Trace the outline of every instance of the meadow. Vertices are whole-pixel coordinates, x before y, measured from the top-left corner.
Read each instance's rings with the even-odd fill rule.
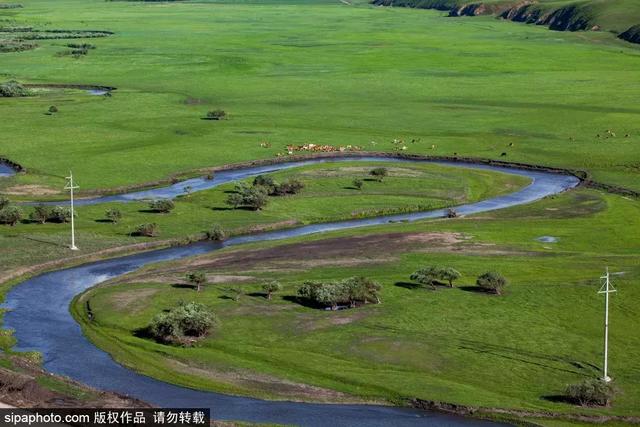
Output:
[[[30,173],[0,182],[4,191],[27,184],[44,186],[40,193],[60,190],[68,170],[73,169],[83,190],[149,182],[183,171],[258,158],[270,158],[285,151],[285,145],[308,143],[359,146],[366,150],[393,150],[392,140],[418,141],[407,148],[413,153],[501,158],[508,160],[585,169],[598,180],[638,190],[639,110],[634,105],[639,93],[637,71],[640,58],[638,46],[620,41],[609,33],[565,33],[483,17],[447,19],[440,12],[374,7],[360,3],[351,6],[336,2],[199,3],[179,2],[172,3],[26,0],[22,9],[0,11],[8,26],[28,25],[43,29],[105,30],[115,32],[112,36],[90,40],[97,48],[78,60],[64,54],[68,40],[41,40],[36,50],[2,54],[0,75],[27,83],[95,84],[119,88],[108,98],[61,90],[35,97],[0,100],[1,125],[0,153],[25,166]],[[228,112],[228,121],[202,121],[207,111],[218,108]],[[53,115],[45,114],[52,104],[60,111]]]

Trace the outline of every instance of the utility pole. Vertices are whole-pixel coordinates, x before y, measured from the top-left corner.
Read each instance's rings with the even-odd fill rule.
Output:
[[[608,375],[608,341],[609,319],[609,294],[617,291],[611,284],[609,271],[607,266],[605,275],[600,277],[603,282],[598,294],[605,294],[605,310],[604,333],[604,361],[603,376],[602,380],[609,383],[612,379]]]
[[[74,209],[74,189],[80,188],[78,186],[74,185],[72,172],[70,171],[69,177],[66,177],[67,183],[65,189],[70,191],[70,203],[71,225],[71,242],[70,249],[74,251],[78,249],[75,244],[75,229],[74,218],[75,214]]]

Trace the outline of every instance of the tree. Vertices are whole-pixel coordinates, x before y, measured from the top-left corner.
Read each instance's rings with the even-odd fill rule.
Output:
[[[51,208],[42,204],[40,204],[34,207],[34,211],[30,215],[30,219],[37,222],[41,224],[45,224],[49,220],[51,216]]]
[[[255,210],[259,210],[266,206],[268,202],[267,192],[265,188],[261,186],[250,187],[243,183],[236,184],[235,192],[229,195],[227,199],[227,203],[235,208],[245,206]]]
[[[357,190],[361,190],[363,186],[363,181],[360,179],[354,179],[352,183],[353,187],[357,189]]]
[[[59,111],[57,107],[55,106],[50,106],[48,110],[48,111],[50,114],[54,114],[58,112]]]
[[[169,199],[158,199],[150,202],[149,206],[152,211],[160,213],[168,213],[176,207],[173,201]]]
[[[222,226],[218,224],[214,224],[210,230],[206,232],[206,237],[208,240],[219,241],[224,241],[227,237],[226,233]]]
[[[209,310],[206,306],[193,302],[185,304],[183,303],[167,312],[160,313],[153,318],[149,327],[150,334],[157,340],[164,343],[180,342],[186,337],[201,337],[209,333],[210,329],[217,323],[217,319],[214,313]]]
[[[379,293],[383,287],[379,283],[369,278],[362,276],[356,276],[347,279],[343,282],[345,287],[345,292],[348,297],[350,306],[351,308],[355,307],[357,302],[361,302],[365,303],[370,302],[380,303]]]
[[[484,290],[495,294],[500,295],[503,289],[507,284],[507,280],[500,273],[494,272],[487,272],[477,277],[476,284]]]
[[[236,209],[244,205],[244,198],[242,194],[237,192],[235,192],[230,194],[227,198],[226,203]]]
[[[429,286],[435,290],[435,282],[439,277],[439,269],[436,267],[426,267],[416,271],[410,276],[410,280],[414,281],[420,284],[425,286]]]
[[[23,215],[21,209],[15,206],[6,206],[0,210],[0,224],[4,224],[14,226],[21,220]]]
[[[204,272],[191,272],[186,275],[186,278],[187,282],[196,287],[197,292],[200,292],[202,284],[206,284],[207,280],[206,276]]]
[[[271,193],[274,189],[276,185],[276,184],[272,177],[267,175],[259,175],[254,178],[253,182],[253,186],[261,186],[266,188],[268,193]]]
[[[373,169],[368,173],[375,178],[380,182],[382,182],[384,178],[388,175],[388,169],[383,167],[379,167]]]
[[[267,299],[270,300],[272,299],[272,294],[277,292],[281,290],[282,288],[281,284],[279,282],[275,281],[271,281],[264,284],[263,284],[262,288],[267,294]]]
[[[234,287],[230,289],[231,294],[231,298],[235,301],[238,302],[243,295],[244,295],[244,291],[239,287]]]
[[[112,209],[108,209],[105,213],[106,218],[114,224],[117,224],[120,220],[122,218],[122,214],[120,210],[116,208],[110,208]]]
[[[448,218],[455,218],[459,216],[456,210],[452,208],[448,208],[450,209],[447,209],[446,216]]]
[[[225,119],[227,115],[225,111],[221,109],[218,109],[207,112],[206,118],[210,120],[221,120]]]
[[[304,187],[304,183],[296,179],[291,178],[281,184],[276,184],[273,189],[269,194],[274,196],[278,196],[292,194],[296,194],[300,192]]]
[[[26,88],[15,80],[13,80],[0,84],[0,97],[23,97],[32,95],[31,91]]]
[[[453,282],[461,277],[461,273],[455,269],[451,267],[443,267],[439,272],[439,278],[448,282],[449,283],[449,287],[453,287]]]
[[[10,203],[9,199],[3,196],[0,196],[0,210],[3,209],[9,205]]]
[[[133,231],[132,235],[136,236],[155,237],[158,235],[159,229],[158,225],[155,223],[148,223],[142,224],[137,226],[135,230]]]
[[[590,378],[592,379],[586,379],[576,384],[569,385],[566,390],[566,394],[568,398],[582,406],[608,406],[615,394],[615,390],[611,383],[606,382],[600,379]]]

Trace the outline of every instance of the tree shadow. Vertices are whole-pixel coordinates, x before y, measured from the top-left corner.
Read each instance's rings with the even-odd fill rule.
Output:
[[[245,295],[252,297],[261,297],[267,299],[268,296],[267,293],[263,292],[250,292],[252,293],[248,293]]]
[[[422,289],[426,288],[423,285],[411,282],[409,282],[399,281],[394,284],[395,286],[411,290]]]
[[[26,236],[24,236],[24,239],[36,242],[50,245],[60,247],[67,247],[67,244],[65,244],[53,241]]]
[[[306,298],[302,298],[298,296],[294,295],[286,295],[282,296],[282,300],[295,303],[303,306],[309,308],[320,309],[324,309],[324,306]]]
[[[197,286],[189,284],[177,283],[173,283],[175,284],[171,284],[172,289],[173,288],[180,289],[188,289],[197,290]]]
[[[236,208],[232,207],[212,207],[210,208],[214,211],[231,211],[235,210],[248,211],[256,211],[253,208],[245,206],[240,206]]]
[[[343,188],[343,189],[350,190],[355,190],[360,191],[363,189],[352,186],[346,186],[344,187]]]
[[[156,341],[152,334],[150,326],[146,326],[134,330],[132,335],[138,338],[149,339]]]
[[[576,403],[574,400],[567,396],[561,395],[545,395],[540,397],[543,398],[541,399],[551,402],[556,403],[560,403],[572,405],[575,405]]]
[[[163,214],[167,213],[169,212],[164,212],[154,209],[141,209],[137,211],[140,213],[146,213]]]
[[[111,224],[115,223],[111,220],[107,219],[97,219],[95,220],[94,221],[94,222],[99,223],[113,223]]]
[[[456,288],[466,292],[476,293],[488,295],[496,295],[496,294],[480,287],[478,286],[469,285],[465,286],[459,286]]]

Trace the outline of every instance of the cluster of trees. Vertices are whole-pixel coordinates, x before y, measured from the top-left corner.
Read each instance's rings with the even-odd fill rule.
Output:
[[[227,204],[236,209],[242,207],[249,208],[255,210],[260,210],[268,204],[268,196],[280,196],[296,194],[304,188],[304,184],[300,181],[296,179],[289,179],[281,183],[275,182],[271,176],[259,175],[254,180],[251,186],[244,183],[240,183],[236,184],[235,191],[227,198]]]
[[[26,88],[18,82],[13,80],[0,84],[0,97],[24,97],[29,96],[33,93]]]
[[[336,310],[339,305],[347,305],[351,308],[356,307],[358,303],[365,304],[369,302],[380,303],[379,294],[382,288],[379,283],[371,279],[360,276],[358,277],[353,277],[339,281],[324,282],[308,281],[303,284],[298,290],[298,296],[318,305]]]
[[[410,277],[411,280],[425,286],[429,286],[435,290],[436,284],[443,282],[447,283],[449,287],[453,287],[453,282],[457,280],[461,277],[461,273],[454,268],[446,266],[428,266],[415,271]],[[487,272],[480,275],[476,280],[476,285],[485,291],[493,294],[500,295],[507,284],[506,278],[499,273],[495,272]]]
[[[615,395],[615,389],[611,383],[604,381],[600,379],[593,378],[589,379],[586,379],[579,383],[570,385],[566,388],[566,397],[573,402],[582,406],[608,406]]]
[[[131,235],[136,236],[152,237],[156,237],[159,233],[159,227],[157,223],[144,223],[146,224],[141,224],[137,226],[131,234]]]
[[[148,329],[151,336],[159,342],[166,343],[186,344],[193,340],[193,338],[205,337],[218,322],[215,314],[202,304],[191,302],[185,304],[181,304],[167,312],[160,313],[153,318]]]
[[[41,224],[45,224],[46,222],[65,223],[69,222],[71,219],[71,209],[63,206],[58,206],[52,207],[45,205],[36,205],[33,211],[30,215],[30,220]]]
[[[8,199],[4,197],[0,196],[0,224],[14,226],[21,220],[23,215],[22,211],[19,207],[12,205]]]

